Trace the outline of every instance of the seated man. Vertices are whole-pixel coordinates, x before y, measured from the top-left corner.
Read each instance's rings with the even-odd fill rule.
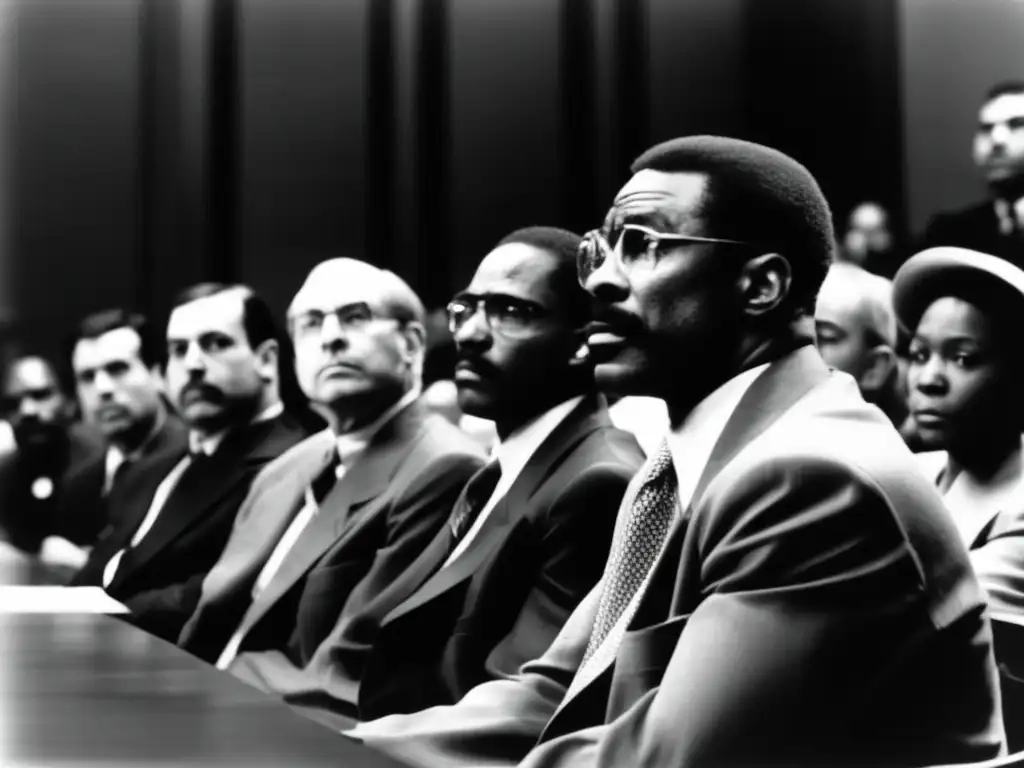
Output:
[[[78,538],[75,530],[64,530],[59,507],[70,477],[103,454],[102,439],[94,429],[73,420],[75,406],[53,364],[38,355],[26,354],[14,359],[4,375],[2,393],[4,414],[10,422],[15,440],[15,450],[0,458],[0,539],[26,554],[37,555],[47,537],[60,534]]]
[[[997,679],[983,594],[950,518],[890,422],[863,401],[849,376],[832,376],[813,345],[812,315],[816,295],[834,252],[833,220],[815,179],[796,161],[764,146],[718,137],[688,137],[657,146],[640,156],[600,230],[586,236],[580,256],[580,280],[604,307],[588,341],[599,385],[612,390],[661,397],[668,406],[673,430],[625,495],[605,574],[544,655],[511,677],[482,683],[455,705],[363,723],[350,733],[414,766],[649,767],[725,766],[926,765],[982,760],[1005,752]]]
[[[265,303],[246,287],[203,284],[184,291],[175,304],[167,326],[167,386],[189,430],[188,449],[144,458],[107,500],[111,518],[119,521],[114,531],[98,543],[71,585],[98,585],[131,610],[131,622],[172,642],[197,603],[202,581],[223,550],[239,507],[261,467],[305,437],[298,408],[286,409],[282,397],[284,376],[293,375],[288,352]]]
[[[867,272],[858,266],[847,263],[835,263],[830,269],[816,301],[815,314],[817,346],[825,363],[854,377],[865,400],[879,407],[898,429],[902,425],[907,415],[905,400],[900,391],[898,363],[895,352],[897,327],[892,304],[892,285],[889,280]]]
[[[39,557],[46,565],[79,568],[87,561],[88,551],[101,535],[116,529],[116,522],[108,519],[106,501],[116,486],[120,487],[126,474],[138,466],[142,460],[155,455],[180,453],[186,448],[187,432],[179,417],[167,406],[162,391],[161,356],[162,340],[156,338],[145,317],[115,309],[88,315],[79,326],[72,346],[71,360],[80,404],[86,421],[95,425],[106,440],[107,448],[69,477],[60,505],[61,535],[54,535],[44,541]]]
[[[421,554],[375,601],[358,600],[346,606],[332,634],[317,650],[303,676],[292,681],[266,680],[270,689],[317,713],[366,718],[397,712],[408,712],[455,701],[479,682],[509,675],[547,648],[573,609],[598,580],[608,552],[619,501],[644,457],[633,436],[612,426],[603,397],[597,393],[582,336],[591,315],[589,298],[576,281],[575,257],[580,237],[562,229],[534,227],[510,233],[484,258],[469,286],[449,303],[450,322],[457,348],[456,382],[460,407],[466,412],[495,422],[499,438],[493,460],[467,485],[447,524]]]
[[[259,686],[263,677],[300,671],[335,623],[345,602],[371,601],[407,569],[444,524],[463,485],[483,465],[483,457],[471,440],[441,416],[427,413],[420,397],[424,347],[423,308],[416,294],[395,275],[354,259],[334,259],[315,266],[288,310],[300,385],[329,419],[330,429],[310,437],[264,470],[243,505],[223,556],[204,581],[200,603],[180,635],[178,645]]]

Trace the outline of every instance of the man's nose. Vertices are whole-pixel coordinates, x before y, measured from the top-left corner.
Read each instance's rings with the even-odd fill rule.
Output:
[[[484,307],[477,307],[455,332],[453,336],[456,343],[462,345],[466,344],[473,345],[485,344],[490,337],[491,332]]]
[[[588,275],[583,285],[584,289],[600,301],[611,303],[615,303],[626,298],[630,292],[629,284],[626,277],[613,254],[607,254],[602,263]]]
[[[336,349],[347,345],[348,339],[347,334],[340,320],[336,314],[327,314],[323,320],[320,332],[322,348],[326,351]]]
[[[114,383],[112,377],[104,371],[100,371],[95,375],[94,385],[99,396],[105,399],[109,398],[113,394],[114,388]]]
[[[205,370],[205,356],[200,348],[198,344],[192,343],[187,346],[183,359],[183,364],[188,371],[193,372]]]

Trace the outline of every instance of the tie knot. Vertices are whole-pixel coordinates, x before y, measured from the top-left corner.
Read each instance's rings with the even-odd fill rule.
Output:
[[[651,481],[663,475],[673,467],[673,457],[666,437],[660,444],[657,451],[653,454],[649,461],[645,474],[645,481]]]

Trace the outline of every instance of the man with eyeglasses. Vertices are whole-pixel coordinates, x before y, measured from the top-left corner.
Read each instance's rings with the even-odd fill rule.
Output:
[[[310,664],[311,684],[285,692],[287,700],[335,726],[346,718],[362,719],[454,702],[479,682],[509,675],[548,646],[576,605],[598,580],[609,549],[618,503],[644,457],[633,436],[612,426],[603,397],[597,392],[583,339],[591,302],[574,277],[578,235],[552,227],[531,227],[510,233],[482,260],[471,282],[447,306],[456,349],[455,382],[462,411],[494,422],[500,439],[489,462],[466,486],[445,527],[378,600],[358,611],[346,610]]]
[[[428,413],[420,399],[424,344],[424,309],[410,286],[392,273],[353,259],[331,259],[315,267],[293,300],[288,315],[300,387],[328,420],[329,428],[309,438],[268,466],[254,483],[221,558],[204,581],[199,605],[178,638],[181,646],[268,693],[304,677],[305,666],[346,605],[360,606],[373,599],[405,571],[445,522],[462,487],[484,461],[477,446],[444,418]]]
[[[626,493],[605,574],[545,653],[509,678],[481,684],[455,705],[363,724],[349,733],[415,766],[613,767],[908,765],[969,762],[997,756],[1006,749],[984,599],[958,535],[933,488],[914,472],[914,459],[884,415],[864,403],[850,377],[831,374],[814,347],[813,304],[834,250],[831,214],[816,181],[804,167],[773,149],[737,140],[700,135],[659,144],[637,159],[601,230],[588,236],[579,261],[580,280],[601,306],[588,340],[598,382],[609,389],[661,397],[668,406],[672,430]]]

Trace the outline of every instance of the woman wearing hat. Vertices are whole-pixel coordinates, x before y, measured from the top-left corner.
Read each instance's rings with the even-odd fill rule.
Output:
[[[1024,427],[1024,272],[1002,259],[964,249],[945,247],[925,250],[908,260],[895,276],[893,298],[897,319],[912,336],[909,349],[908,404],[914,437],[926,453],[918,454],[924,468],[934,480],[971,554],[972,563],[995,611],[1024,612],[1024,461],[1022,457],[1022,431]]]

